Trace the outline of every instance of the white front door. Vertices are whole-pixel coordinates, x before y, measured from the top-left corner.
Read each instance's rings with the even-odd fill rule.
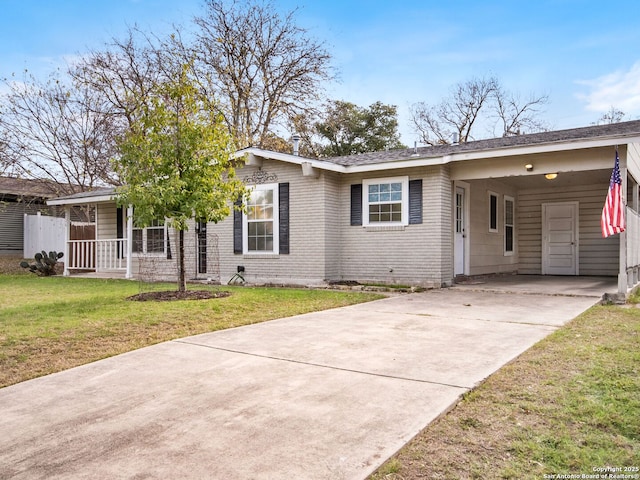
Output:
[[[466,192],[464,188],[457,186],[455,190],[454,213],[454,275],[460,275],[465,274],[466,250]]]
[[[578,275],[578,202],[564,202],[562,203],[550,203],[542,205],[542,275]]]

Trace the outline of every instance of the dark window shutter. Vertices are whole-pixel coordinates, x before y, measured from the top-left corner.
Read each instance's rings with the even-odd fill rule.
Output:
[[[290,235],[289,220],[289,183],[280,183],[279,188],[279,254],[289,254],[289,239]]]
[[[169,228],[165,229],[165,234],[167,235],[166,244],[167,249],[166,252],[166,256],[167,260],[171,260],[172,258],[171,244],[170,241]]]
[[[350,224],[353,226],[362,225],[362,184],[351,184],[351,205]]]
[[[124,216],[123,207],[117,207],[116,212],[116,220],[117,224],[116,226],[117,234],[117,238],[119,239],[124,238],[123,225],[124,227]]]
[[[422,224],[422,212],[423,208],[422,201],[422,179],[418,179],[409,181],[409,224]]]
[[[123,226],[124,220],[123,207],[117,207],[116,212],[116,239],[120,239],[124,238]],[[117,258],[124,258],[125,254],[123,250],[123,246],[119,246],[117,250]]]
[[[234,208],[234,212],[233,225],[234,229],[233,236],[233,248],[234,254],[243,254],[243,234],[242,230],[243,224],[243,215],[241,210]],[[234,203],[234,206],[239,207],[242,205],[242,200],[240,199]]]

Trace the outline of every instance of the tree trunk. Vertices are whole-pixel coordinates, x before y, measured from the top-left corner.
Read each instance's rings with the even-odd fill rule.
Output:
[[[178,244],[178,291],[182,292],[186,291],[186,286],[185,265],[184,258],[185,260],[184,241],[184,231],[179,229]]]

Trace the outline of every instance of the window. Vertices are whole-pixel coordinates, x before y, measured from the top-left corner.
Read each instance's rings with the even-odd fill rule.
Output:
[[[489,191],[489,232],[498,232],[498,195]]]
[[[364,180],[363,185],[364,225],[394,224],[403,225],[408,225],[408,177],[396,177],[384,179]]]
[[[514,199],[505,195],[504,200],[504,222],[505,226],[504,233],[505,245],[504,249],[505,255],[509,255],[513,254],[514,248]]]
[[[143,228],[133,227],[132,248],[133,253],[147,253],[162,254],[166,253],[166,226],[164,220],[154,220],[150,226]]]
[[[243,217],[245,234],[243,240],[243,247],[244,253],[279,253],[279,228],[278,224],[279,214],[279,200],[278,196],[279,190],[277,184],[257,185],[246,200],[246,213]]]

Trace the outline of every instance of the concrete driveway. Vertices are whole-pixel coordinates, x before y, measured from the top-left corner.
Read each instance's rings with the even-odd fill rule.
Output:
[[[299,316],[167,342],[2,389],[0,395],[0,479],[169,479],[363,479],[476,384],[569,320],[599,301],[600,295],[586,291],[567,295],[513,292],[506,288],[491,290],[487,284],[466,286],[397,296],[370,303]]]

